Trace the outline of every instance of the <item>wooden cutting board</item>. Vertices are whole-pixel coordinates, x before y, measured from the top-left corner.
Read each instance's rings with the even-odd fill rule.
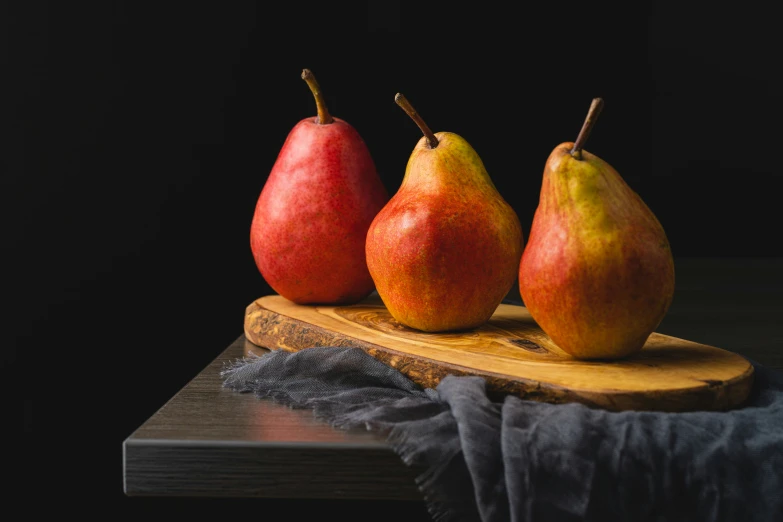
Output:
[[[577,361],[559,349],[537,325],[523,306],[501,304],[488,323],[471,331],[456,333],[425,333],[405,327],[392,318],[376,294],[358,304],[349,306],[299,306],[278,295],[264,296],[246,307],[244,332],[250,342],[261,347],[294,351],[320,346],[344,346],[360,348],[372,356],[396,368],[422,387],[435,387],[445,375],[476,375],[486,379],[488,392],[496,399],[511,393],[526,399],[554,403],[577,402],[614,411],[627,410],[679,411],[724,410],[740,406],[750,393],[753,379],[753,366],[740,355],[718,348],[653,332],[640,353],[621,361]]]

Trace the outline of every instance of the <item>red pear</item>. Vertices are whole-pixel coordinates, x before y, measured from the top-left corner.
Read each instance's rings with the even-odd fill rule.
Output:
[[[532,317],[561,349],[578,359],[620,359],[641,350],[649,336],[660,323],[672,302],[674,289],[674,266],[672,254],[664,229],[650,209],[609,163],[582,149],[603,103],[600,98],[595,98],[576,143],[566,142],[555,147],[545,165],[539,202],[519,269],[519,288],[524,303]]]
[[[250,231],[250,246],[259,272],[275,292],[297,304],[351,304],[359,301],[374,291],[374,284],[367,267],[365,253],[365,240],[370,223],[389,198],[367,146],[358,132],[352,125],[329,114],[319,86],[311,72],[305,68],[302,75],[315,97],[318,114],[299,121],[289,133],[257,201]]]

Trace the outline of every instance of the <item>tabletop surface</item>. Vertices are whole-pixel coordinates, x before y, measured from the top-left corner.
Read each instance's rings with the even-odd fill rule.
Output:
[[[229,347],[216,347],[217,358],[126,439],[123,445],[125,492],[131,496],[178,496],[422,500],[413,480],[420,470],[406,467],[378,435],[361,430],[340,431],[314,419],[310,411],[296,410],[247,394],[240,394],[222,388],[220,372],[224,365],[251,352],[263,352],[240,335]],[[783,322],[780,318],[783,289],[783,259],[684,259],[676,261],[676,287],[674,301],[658,332],[736,352],[783,372]],[[509,300],[519,300],[519,294],[512,289]],[[243,319],[238,317],[239,331]]]

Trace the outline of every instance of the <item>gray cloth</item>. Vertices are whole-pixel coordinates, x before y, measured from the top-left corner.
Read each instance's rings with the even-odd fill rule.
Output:
[[[657,413],[633,411],[614,413],[576,404],[552,405],[507,396],[501,403],[488,399],[483,378],[447,376],[435,389],[422,389],[399,372],[356,348],[316,347],[293,353],[277,351],[236,361],[221,372],[226,388],[272,398],[292,407],[312,409],[317,417],[341,428],[365,427],[388,435],[388,442],[407,465],[421,465],[427,470],[416,479],[433,519],[437,521],[653,521],[783,521],[783,375],[753,362],[756,371],[754,389],[747,407],[728,412]]]

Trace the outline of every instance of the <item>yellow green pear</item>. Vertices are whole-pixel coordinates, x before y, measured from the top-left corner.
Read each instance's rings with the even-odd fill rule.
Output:
[[[595,98],[576,142],[560,143],[549,155],[544,170],[539,202],[519,270],[519,290],[525,305],[535,321],[561,349],[579,359],[619,359],[638,352],[664,317],[672,301],[675,283],[673,258],[669,242],[660,222],[646,204],[609,163],[582,148],[603,106],[603,99]]]

